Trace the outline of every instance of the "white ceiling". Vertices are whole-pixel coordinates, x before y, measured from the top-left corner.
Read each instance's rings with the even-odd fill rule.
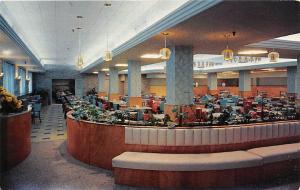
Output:
[[[40,59],[43,64],[74,64],[76,56],[78,55],[78,39],[76,29],[73,33],[71,30],[79,26],[75,17],[79,15],[84,17],[81,22],[82,32],[81,36],[82,40],[82,50],[84,58],[86,64],[90,64],[102,56],[103,52],[106,48],[106,33],[108,33],[109,45],[109,49],[114,49],[154,23],[187,2],[188,0],[141,0],[137,1],[112,1],[112,7],[104,7],[104,1],[0,1],[0,13],[34,54]]]

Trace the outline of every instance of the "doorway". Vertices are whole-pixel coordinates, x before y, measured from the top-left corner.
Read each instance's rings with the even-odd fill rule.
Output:
[[[74,95],[75,93],[75,80],[73,79],[52,79],[52,102],[59,103],[61,103],[61,100],[62,96],[67,95]]]

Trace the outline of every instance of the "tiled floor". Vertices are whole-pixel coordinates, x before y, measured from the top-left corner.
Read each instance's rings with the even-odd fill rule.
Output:
[[[65,137],[65,120],[63,119],[63,115],[61,105],[52,105],[45,109],[43,109],[42,115],[43,119],[41,124],[34,125],[34,128],[41,127],[38,129],[34,129],[36,137],[32,137],[32,151],[28,158],[18,165],[7,172],[0,174],[0,189],[6,190],[94,190],[98,189],[103,190],[137,190],[137,188],[115,185],[113,176],[111,171],[105,170],[85,164],[75,159],[67,153]],[[235,190],[262,190],[298,190],[300,185],[300,175],[298,176],[289,176],[288,178],[284,178],[271,181],[266,184],[256,184],[245,187],[236,187]],[[50,134],[45,134],[45,131],[51,131]],[[61,128],[63,131],[64,135],[56,135],[58,134],[62,134]]]
[[[42,119],[41,123],[38,118],[35,118],[35,122],[32,126],[32,131],[31,138],[32,142],[41,142],[45,141],[62,140],[66,139],[66,126],[61,104],[53,104],[50,106],[43,107],[41,114],[41,121]]]

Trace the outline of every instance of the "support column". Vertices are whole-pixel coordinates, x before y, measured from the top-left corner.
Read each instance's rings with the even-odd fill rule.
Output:
[[[189,105],[193,104],[193,95],[194,97],[193,90],[193,50],[191,46],[176,46],[171,48],[171,55],[170,59],[166,62],[167,88],[167,99],[166,97],[167,102],[165,106],[164,110],[166,114],[170,115],[171,118],[174,122],[176,113],[172,111],[175,106]]]
[[[28,69],[26,69],[25,73],[26,71],[25,76],[25,94],[29,94],[29,82],[30,82],[29,78]]]
[[[295,84],[295,91],[297,96],[296,97],[297,106],[298,104],[300,107],[300,55],[298,55],[297,60],[297,70]]]
[[[296,97],[296,80],[297,70],[297,66],[293,67],[287,67],[287,94],[290,96]]]
[[[119,100],[120,95],[119,94],[119,81],[118,72],[117,68],[110,68],[109,73],[109,100]]]
[[[242,98],[252,96],[251,85],[250,71],[245,71],[241,70],[243,71],[239,71],[239,87],[240,95]]]
[[[218,93],[217,88],[217,73],[208,73],[207,77],[208,89],[209,94],[216,94]]]
[[[15,87],[14,91],[14,95],[16,96],[20,96],[21,85],[20,84],[21,80],[19,79],[21,79],[19,73],[19,69],[17,65],[15,65],[15,80],[14,89]]]
[[[98,74],[98,87],[97,85],[98,89],[97,89],[98,91],[98,97],[103,97],[107,96],[107,92],[105,90],[105,72],[99,71]]]
[[[128,103],[129,107],[140,106],[140,107],[142,106],[141,89],[141,65],[139,62],[135,61],[129,61],[128,64],[128,91],[129,101]]]

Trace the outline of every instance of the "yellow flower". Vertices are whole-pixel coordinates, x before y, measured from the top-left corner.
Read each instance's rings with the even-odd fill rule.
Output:
[[[13,98],[11,97],[6,97],[6,101],[10,103],[11,101],[12,103]]]
[[[15,97],[13,97],[13,103],[16,103],[14,104],[18,103],[18,99]]]
[[[16,106],[17,109],[20,109],[22,105],[18,102]]]

